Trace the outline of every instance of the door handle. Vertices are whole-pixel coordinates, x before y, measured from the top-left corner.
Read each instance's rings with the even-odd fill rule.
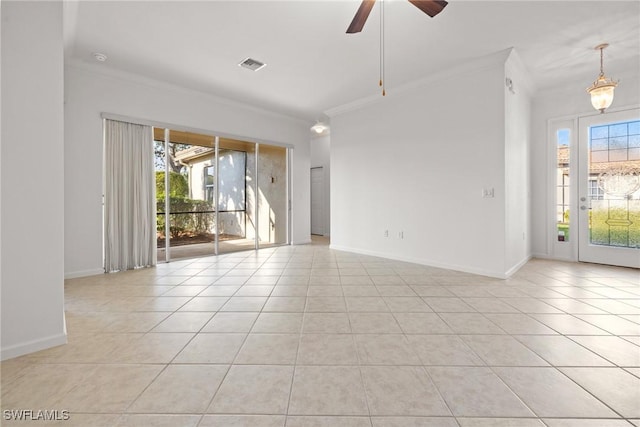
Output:
[[[580,207],[581,210],[586,210],[587,208],[587,207],[583,205],[581,206]]]

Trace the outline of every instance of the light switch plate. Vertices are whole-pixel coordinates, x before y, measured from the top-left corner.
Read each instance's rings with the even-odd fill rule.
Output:
[[[494,196],[494,188],[486,188],[482,190],[482,194],[483,198],[493,198]]]

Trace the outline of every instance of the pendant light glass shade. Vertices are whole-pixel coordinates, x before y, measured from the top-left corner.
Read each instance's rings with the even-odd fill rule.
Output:
[[[600,77],[588,91],[591,96],[591,102],[594,108],[604,114],[605,109],[610,107],[613,101],[614,95],[614,89],[616,86],[616,82],[608,81]]]

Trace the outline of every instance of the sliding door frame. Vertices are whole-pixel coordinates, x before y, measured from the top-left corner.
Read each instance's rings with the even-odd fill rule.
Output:
[[[219,195],[219,185],[218,187],[219,179],[219,137],[215,136],[214,142],[215,146],[214,151],[214,201],[214,231],[214,253],[216,256],[219,255],[219,211],[218,207]]]
[[[170,129],[166,128],[164,130],[164,134],[165,172],[164,176],[165,180],[165,262],[170,262],[170,224],[171,220],[170,211],[170,176],[169,161],[168,157],[170,140]]]
[[[260,144],[256,142],[255,147],[255,165],[254,174],[255,184],[254,199],[255,213],[255,232],[254,249],[257,250],[259,249],[260,235],[260,222],[259,220],[260,214],[259,179],[259,152]]]
[[[206,135],[215,136],[215,175],[214,179],[215,187],[215,200],[214,204],[215,214],[215,236],[214,243],[215,249],[213,255],[219,255],[219,226],[218,198],[219,142],[221,137],[255,144],[255,167],[256,181],[255,204],[257,213],[259,207],[258,180],[258,160],[260,144],[270,145],[284,148],[286,153],[285,171],[286,181],[286,201],[287,205],[285,211],[286,229],[286,241],[276,246],[292,245],[292,222],[293,216],[291,199],[292,195],[292,150],[295,148],[293,144],[281,143],[206,129],[178,125],[171,123],[138,118],[105,112],[101,112],[101,118],[151,126],[155,128],[164,129],[165,171],[165,190],[168,194],[170,182],[169,178],[168,153],[171,130]],[[171,262],[170,233],[170,198],[165,196],[165,263]],[[254,251],[261,248],[259,242],[260,237],[258,225],[259,220],[256,215]],[[104,152],[103,146],[103,189],[105,181]],[[104,227],[104,189],[103,191],[103,229]],[[104,257],[104,243],[103,245],[103,259]]]

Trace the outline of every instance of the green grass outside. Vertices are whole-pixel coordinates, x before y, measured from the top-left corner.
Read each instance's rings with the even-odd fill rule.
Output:
[[[564,232],[564,241],[569,241],[569,224],[567,223],[559,223],[557,226],[557,231],[558,231],[557,235],[560,236],[561,232],[560,234],[561,231]]]
[[[605,210],[595,210],[590,213],[590,240],[592,244],[636,248],[640,248],[640,212],[634,211],[629,212],[620,210],[619,213],[612,209],[608,212]],[[559,236],[561,231],[564,232],[564,241],[569,241],[570,231],[570,223],[557,223],[557,235]],[[612,221],[616,219],[630,221],[630,225],[611,225]]]

